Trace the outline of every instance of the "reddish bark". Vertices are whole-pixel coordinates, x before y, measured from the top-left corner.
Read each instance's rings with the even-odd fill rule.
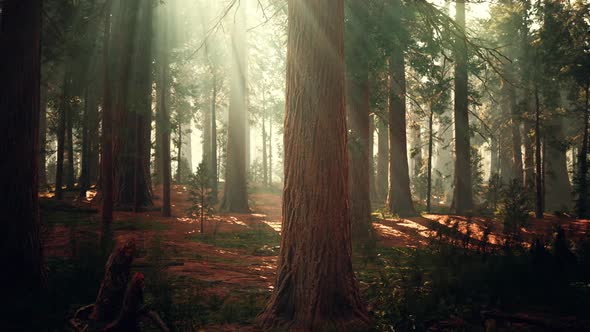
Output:
[[[283,196],[283,227],[275,288],[265,312],[259,318],[259,322],[267,329],[278,327],[295,330],[310,331],[366,329],[369,322],[365,306],[360,297],[357,280],[352,270],[348,194],[348,160],[346,144],[346,124],[345,119],[343,41],[344,6],[343,0],[291,0],[289,6],[286,112],[284,136],[285,156],[285,182]]]

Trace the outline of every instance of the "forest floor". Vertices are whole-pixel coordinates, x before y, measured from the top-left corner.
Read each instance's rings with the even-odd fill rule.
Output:
[[[89,249],[108,237],[112,244],[134,237],[139,249],[139,254],[133,265],[134,270],[142,271],[146,276],[147,301],[163,312],[161,316],[178,330],[231,331],[255,331],[253,320],[264,304],[272,289],[279,245],[281,220],[281,193],[255,192],[251,194],[251,214],[237,214],[215,213],[204,222],[204,234],[200,234],[200,221],[188,216],[190,202],[186,187],[176,185],[172,191],[172,218],[163,218],[157,210],[136,213],[117,211],[111,227],[106,231],[100,227],[100,214],[77,211],[59,211],[43,210],[45,253],[54,270],[63,269],[65,262],[81,262],[93,259],[98,263],[107,256],[88,253]],[[449,215],[424,214],[419,217],[400,219],[374,214],[373,226],[378,236],[378,254],[386,253],[393,248],[407,248],[426,247],[440,232],[440,227],[455,231],[455,236],[463,242],[468,236],[470,245],[500,246],[503,241],[502,224],[490,218],[480,217],[467,218]],[[561,225],[570,239],[582,238],[590,228],[590,221],[547,215],[544,220],[532,219],[526,229],[522,230],[524,245],[536,238],[550,237],[556,226]],[[77,307],[92,302],[98,284],[86,285],[85,293],[68,297],[70,314]],[[92,200],[77,201],[72,192],[68,203],[93,209],[99,206]],[[372,265],[355,253],[354,264],[362,269]],[[101,269],[87,279],[92,282],[100,280]],[[370,287],[363,281],[366,276],[360,275],[361,289]],[[161,206],[161,200],[156,196],[154,207]],[[57,323],[60,317],[52,317]]]

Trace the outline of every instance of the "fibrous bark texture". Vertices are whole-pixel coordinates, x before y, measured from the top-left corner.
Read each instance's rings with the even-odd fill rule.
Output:
[[[406,89],[405,66],[404,53],[402,48],[397,47],[392,50],[392,55],[390,59],[390,68],[389,117],[390,167],[390,177],[388,199],[388,206],[390,211],[397,214],[402,217],[412,216],[416,214],[413,204],[410,186],[409,171],[407,148],[406,123]]]
[[[348,160],[346,144],[346,130],[344,92],[343,32],[344,10],[343,0],[289,0],[289,10],[286,114],[284,132],[285,162],[285,182],[283,196],[283,219],[281,244],[275,289],[265,311],[258,319],[265,329],[276,327],[302,331],[349,330],[366,328],[369,321],[365,307],[359,295],[358,284],[352,269],[351,259],[350,224],[348,200]]]

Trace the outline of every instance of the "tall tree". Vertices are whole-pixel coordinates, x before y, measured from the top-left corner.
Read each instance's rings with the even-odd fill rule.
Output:
[[[102,93],[102,113],[101,162],[102,216],[101,215],[103,224],[109,224],[113,219],[113,145],[112,140],[113,126],[110,73],[110,52],[111,10],[112,0],[108,0],[105,7],[103,46],[102,73],[103,86]]]
[[[38,175],[40,98],[40,57],[42,0],[10,0],[2,2],[0,33],[0,106],[3,116],[0,126],[0,136],[2,140],[0,153],[3,157],[0,167],[3,177],[0,183],[0,207],[2,211],[2,240],[0,244],[0,258],[11,269],[1,274],[0,281],[3,286],[4,301],[10,305],[27,294],[28,290],[39,289],[44,283],[43,253],[39,228]],[[10,330],[11,326],[3,323],[4,327]]]
[[[461,214],[467,213],[473,209],[470,152],[470,136],[468,106],[468,73],[467,62],[468,58],[465,31],[466,26],[465,21],[465,0],[456,0],[456,23],[460,29],[461,33],[456,39],[455,44],[455,87],[454,110],[455,132],[455,183],[453,203],[454,212]]]
[[[344,95],[345,75],[343,52],[344,5],[342,0],[289,0],[288,5],[288,47],[285,127],[284,131],[285,153],[285,181],[283,197],[283,223],[280,250],[275,288],[265,311],[258,319],[265,328],[279,327],[294,330],[350,330],[366,328],[369,321],[365,307],[361,300],[351,261],[350,220],[348,201],[348,165]]]
[[[171,161],[170,134],[171,130],[170,113],[168,109],[170,90],[170,78],[169,49],[171,34],[170,28],[171,24],[169,15],[171,11],[169,7],[170,3],[160,10],[160,46],[158,58],[159,62],[159,84],[158,88],[159,92],[158,106],[159,120],[160,124],[157,128],[160,139],[160,161],[159,159],[161,173],[160,174],[162,186],[162,216],[167,217],[171,217],[171,202],[170,198],[171,182]]]
[[[224,196],[221,205],[221,209],[225,211],[236,212],[245,212],[249,211],[246,177],[247,162],[246,117],[247,110],[246,95],[247,88],[246,83],[246,52],[245,37],[246,32],[245,21],[245,7],[242,3],[237,9],[236,17],[233,24],[231,36],[232,48],[232,61],[233,67],[232,71],[229,112],[227,144],[227,157],[224,192]]]
[[[412,216],[416,214],[413,204],[410,186],[409,171],[407,148],[406,123],[406,85],[404,47],[401,44],[394,47],[391,54],[389,68],[390,72],[389,113],[389,128],[390,158],[389,165],[390,177],[388,199],[388,204],[389,210],[403,217]]]
[[[351,218],[354,238],[364,243],[371,240],[372,236],[370,189],[370,171],[372,162],[370,152],[370,98],[369,75],[369,45],[367,41],[369,10],[367,1],[353,1],[350,8],[350,19],[347,26],[347,61],[348,117],[349,132],[348,149],[350,160],[350,167],[349,172],[350,182],[349,193]]]

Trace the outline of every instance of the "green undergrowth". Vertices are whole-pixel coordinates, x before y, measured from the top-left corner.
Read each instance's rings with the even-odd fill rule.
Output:
[[[278,247],[280,243],[280,235],[273,230],[266,228],[253,226],[254,228],[233,232],[220,232],[216,234],[198,234],[189,236],[190,240],[201,242],[221,248],[234,249],[242,249],[248,251],[250,255],[269,256],[278,254]]]
[[[482,330],[483,324],[481,311],[494,309],[509,312],[546,312],[557,315],[585,317],[585,311],[590,306],[590,242],[586,241],[576,245],[568,241],[557,229],[553,242],[545,244],[539,242],[530,249],[508,246],[493,252],[471,250],[443,241],[433,241],[429,247],[417,249],[378,248],[378,259],[374,262],[356,270],[366,300],[370,305],[376,324],[376,331],[423,331],[440,327],[439,323],[448,320],[458,320],[463,330]]]

